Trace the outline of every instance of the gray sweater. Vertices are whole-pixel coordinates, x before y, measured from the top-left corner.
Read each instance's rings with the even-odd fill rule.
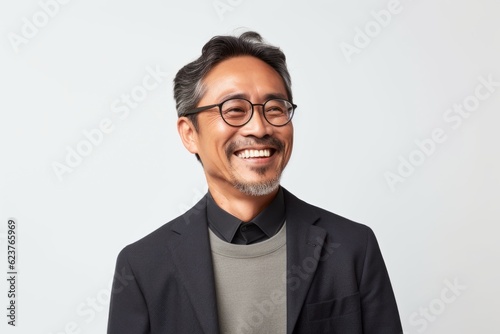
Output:
[[[221,334],[274,333],[286,333],[286,222],[281,230],[272,238],[255,244],[245,245],[237,245],[223,241],[210,231],[210,240],[214,269],[219,322]]]

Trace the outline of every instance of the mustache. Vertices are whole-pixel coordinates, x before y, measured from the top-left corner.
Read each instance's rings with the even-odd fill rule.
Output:
[[[234,152],[246,147],[257,145],[267,146],[272,148],[279,152],[283,151],[285,146],[283,142],[276,138],[268,135],[261,138],[256,137],[252,139],[235,141],[231,142],[226,148],[225,152],[228,160]]]

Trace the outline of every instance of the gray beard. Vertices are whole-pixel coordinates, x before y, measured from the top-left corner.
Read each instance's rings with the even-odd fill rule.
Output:
[[[247,183],[241,182],[234,180],[233,184],[235,188],[246,195],[253,196],[262,196],[270,194],[278,188],[280,184],[280,174],[277,177],[271,180],[264,182]]]

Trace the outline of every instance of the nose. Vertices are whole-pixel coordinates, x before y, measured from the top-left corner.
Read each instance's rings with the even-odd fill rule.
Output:
[[[253,108],[254,108],[252,117],[249,122],[242,127],[243,135],[249,136],[252,135],[256,137],[261,138],[267,135],[272,135],[274,130],[274,126],[272,126],[264,117],[263,112],[263,105],[259,104],[254,104]]]

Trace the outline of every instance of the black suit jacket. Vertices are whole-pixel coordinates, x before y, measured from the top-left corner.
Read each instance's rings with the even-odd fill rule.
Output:
[[[375,237],[370,228],[308,204],[284,190],[286,209],[287,264],[287,333],[400,334],[402,330],[396,303],[386,268]],[[118,257],[112,292],[108,326],[108,334],[219,333],[214,277],[207,225],[205,196],[190,210],[142,239],[124,248]]]

